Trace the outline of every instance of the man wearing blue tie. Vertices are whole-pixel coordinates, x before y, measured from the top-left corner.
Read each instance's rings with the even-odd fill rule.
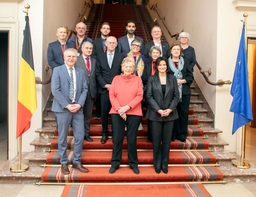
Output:
[[[52,107],[52,111],[54,112],[57,117],[58,129],[59,136],[58,137],[58,151],[60,156],[61,170],[62,174],[66,175],[70,173],[68,166],[68,159],[66,154],[67,146],[67,136],[70,123],[72,126],[75,140],[74,141],[74,154],[72,162],[72,168],[80,171],[85,173],[89,170],[81,165],[81,156],[83,144],[84,132],[83,128],[84,124],[83,106],[85,102],[87,93],[87,85],[85,75],[83,70],[79,68],[75,68],[74,66],[77,60],[77,50],[72,48],[64,50],[64,64],[61,66],[55,68],[53,73],[51,85],[52,91],[54,98]]]

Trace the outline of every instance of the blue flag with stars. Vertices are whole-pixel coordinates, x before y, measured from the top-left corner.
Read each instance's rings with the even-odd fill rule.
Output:
[[[242,126],[247,124],[252,121],[253,117],[252,114],[252,110],[250,98],[250,93],[248,81],[247,59],[246,49],[245,44],[245,32],[244,23],[243,26],[241,38],[237,57],[235,69],[233,79],[231,90],[231,95],[233,98],[233,100],[229,111],[234,113],[232,132],[233,135],[241,126]]]

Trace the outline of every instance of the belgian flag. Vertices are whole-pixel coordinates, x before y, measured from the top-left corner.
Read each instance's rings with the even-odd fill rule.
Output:
[[[18,96],[17,115],[17,119],[16,138],[20,137],[22,134],[30,128],[30,124],[31,118],[37,107],[36,90],[35,76],[33,59],[32,46],[30,30],[29,21],[29,17],[25,15],[26,26],[23,34],[24,38],[23,37],[22,55],[20,63],[19,83],[18,86]]]

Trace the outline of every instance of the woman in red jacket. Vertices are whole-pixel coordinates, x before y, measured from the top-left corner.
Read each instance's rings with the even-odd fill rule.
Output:
[[[142,111],[141,102],[143,98],[143,92],[142,83],[141,79],[137,76],[133,74],[135,65],[134,62],[134,58],[126,57],[122,62],[121,66],[122,68],[122,74],[115,77],[112,82],[109,93],[110,100],[112,107],[110,111],[111,116],[112,120],[113,138],[114,145],[112,153],[111,167],[109,171],[110,174],[114,173],[119,167],[122,157],[122,145],[124,137],[125,123],[127,126],[127,132],[128,154],[128,161],[131,168],[135,174],[139,174],[138,164],[137,149],[137,137],[138,127],[141,121],[141,117],[143,116]]]

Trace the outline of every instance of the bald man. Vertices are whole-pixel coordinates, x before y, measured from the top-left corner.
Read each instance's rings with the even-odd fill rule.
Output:
[[[76,24],[76,28],[75,28],[77,35],[71,38],[70,38],[68,42],[78,51],[78,56],[82,54],[82,49],[81,51],[82,45],[83,43],[87,41],[91,43],[94,41],[90,38],[86,36],[87,28],[86,24],[82,22],[80,22]]]
[[[49,66],[53,69],[64,64],[64,55],[63,57],[64,51],[68,48],[73,48],[73,45],[67,42],[66,43],[67,35],[67,29],[64,27],[62,26],[58,28],[56,32],[57,39],[58,40],[51,43],[49,43],[47,53],[47,58]]]
[[[96,77],[95,73],[96,67],[96,59],[92,58],[91,56],[93,48],[93,46],[91,42],[85,41],[82,45],[81,49],[82,53],[78,58],[76,63],[75,66],[84,70],[86,76],[88,89],[86,100],[83,108],[84,116],[84,140],[89,141],[87,142],[92,142],[93,140],[90,136],[89,131],[90,133],[90,123],[93,109],[94,101],[97,95]]]
[[[109,98],[109,91],[113,78],[121,73],[121,63],[124,57],[125,56],[121,53],[115,50],[117,46],[117,40],[114,36],[109,36],[106,40],[106,52],[97,55],[96,72],[96,77],[99,85],[98,90],[99,95],[100,94],[101,103],[101,107],[102,129],[102,133],[101,144],[105,144],[108,138],[108,119],[109,111],[111,106]]]

